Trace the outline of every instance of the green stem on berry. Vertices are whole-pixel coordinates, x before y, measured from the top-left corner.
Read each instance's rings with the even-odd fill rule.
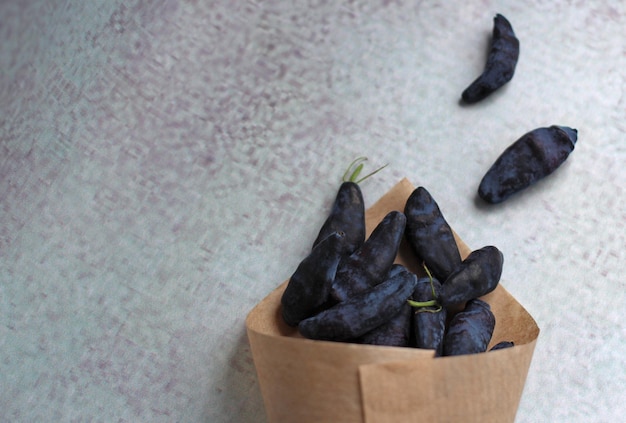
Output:
[[[438,302],[436,298],[436,294],[433,279],[433,277],[425,263],[421,264],[429,278],[431,287],[432,295],[435,299],[427,301],[421,301],[407,300],[412,307],[417,308],[416,312],[430,312],[435,313],[441,311],[442,307]]]
[[[436,298],[436,294],[432,275],[425,263],[423,263],[422,266],[424,269],[426,273],[429,278],[430,283],[431,287],[432,294],[434,298]]]
[[[418,301],[410,300],[410,299],[406,301],[413,307],[418,308],[432,307],[439,306],[439,305],[436,300],[422,301]]]
[[[370,173],[363,177],[359,179],[358,178],[362,171],[364,166],[364,162],[367,161],[367,157],[362,156],[354,160],[348,167],[342,178],[344,182],[353,182],[357,184],[377,173],[389,164],[382,166]]]

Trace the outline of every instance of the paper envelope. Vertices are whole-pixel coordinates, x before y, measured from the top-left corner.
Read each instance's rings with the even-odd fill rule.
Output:
[[[298,334],[297,329],[285,325],[280,314],[280,302],[287,280],[259,303],[247,316],[246,328],[269,423],[347,423],[460,422],[501,423],[514,421],[539,332],[537,324],[524,308],[506,291],[501,282],[495,290],[482,298],[490,304],[496,319],[496,327],[489,347],[500,341],[514,341],[515,347],[478,354],[435,358],[430,350],[309,340]],[[387,213],[393,210],[403,211],[406,200],[415,188],[407,179],[403,179],[366,211],[367,236]],[[419,275],[423,274],[422,267],[404,240],[396,260]],[[472,250],[455,234],[461,255],[464,259]]]

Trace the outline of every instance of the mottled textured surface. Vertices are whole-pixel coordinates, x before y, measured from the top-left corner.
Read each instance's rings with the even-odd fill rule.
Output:
[[[255,304],[289,276],[308,251],[331,204],[344,169],[357,155],[369,156],[371,166],[389,163],[389,167],[361,185],[368,206],[403,176],[429,189],[450,224],[472,248],[495,244],[505,255],[502,284],[530,311],[542,329],[518,414],[518,422],[618,422],[626,412],[622,394],[626,389],[626,229],[626,7],[622,1],[363,1],[257,2],[27,0],[0,2],[0,421],[263,422],[263,407],[244,330],[244,317]],[[477,183],[501,151],[530,129],[553,124],[572,126],[580,131],[576,151],[555,174],[504,204],[489,207],[476,200]],[[493,17],[498,11],[510,20],[522,46],[514,80],[478,105],[460,106],[460,93],[483,69]]]

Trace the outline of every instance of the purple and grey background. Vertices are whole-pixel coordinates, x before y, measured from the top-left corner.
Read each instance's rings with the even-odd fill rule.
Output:
[[[430,190],[450,224],[472,249],[495,244],[505,255],[502,283],[529,311],[542,329],[516,421],[585,422],[619,421],[626,412],[625,240],[626,206],[626,5],[620,1],[452,1],[443,3],[423,1],[139,1],[28,0],[0,2],[0,421],[263,422],[264,411],[243,323],[250,309],[288,276],[305,256],[331,204],[345,167],[357,156],[367,156],[370,170],[387,162],[390,166],[361,185],[368,207],[404,176]],[[483,174],[504,148],[531,129],[554,124],[573,126],[580,132],[575,152],[554,175],[498,207],[476,202],[476,189]],[[495,12],[509,18],[522,45],[515,78],[499,92],[471,108],[459,105],[460,92],[482,71]]]

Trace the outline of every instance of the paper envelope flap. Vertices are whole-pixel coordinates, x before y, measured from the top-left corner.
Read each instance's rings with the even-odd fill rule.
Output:
[[[368,364],[360,367],[360,379],[365,423],[410,423],[418,421],[439,422],[468,422],[493,423],[514,422],[536,341],[521,346],[479,354],[451,357],[434,358],[430,360],[411,360],[396,362]]]

